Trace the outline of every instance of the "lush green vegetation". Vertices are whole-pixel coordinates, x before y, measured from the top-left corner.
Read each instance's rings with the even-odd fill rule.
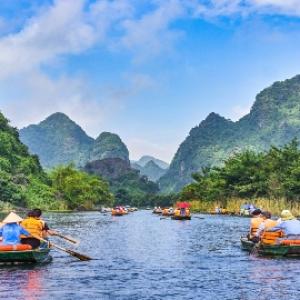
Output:
[[[129,152],[126,146],[118,135],[108,132],[104,132],[99,135],[99,136],[95,141],[93,145],[92,152],[91,152],[89,160],[91,161],[95,160],[99,160],[109,158],[119,158],[126,161],[129,161]]]
[[[149,206],[151,203],[150,199],[156,198],[154,197],[158,193],[159,189],[157,184],[151,181],[145,176],[140,176],[139,173],[134,170],[131,170],[114,179],[110,180],[111,189],[115,196],[115,203],[118,204],[128,205],[140,207],[143,206]]]
[[[61,166],[54,169],[49,173],[56,201],[63,203],[69,209],[91,209],[103,205],[111,206],[113,203],[114,197],[112,193],[110,193],[108,183],[97,176],[89,175],[82,171],[77,170],[71,165],[66,166]]]
[[[38,156],[30,155],[26,146],[20,142],[18,131],[10,126],[7,119],[0,113],[0,207],[9,208],[13,206],[22,207],[39,207],[43,209],[89,209],[101,204],[110,205],[113,201],[113,195],[110,193],[108,183],[98,177],[92,176],[75,169],[73,166],[59,167],[53,170],[48,174],[44,172],[39,162]]]
[[[199,171],[204,167],[218,166],[223,165],[223,161],[237,151],[247,150],[259,152],[268,150],[273,145],[280,147],[288,143],[295,137],[300,138],[300,75],[291,79],[275,83],[270,87],[264,90],[257,95],[256,100],[249,114],[248,114],[235,123],[214,113],[210,114],[200,125],[192,129],[186,139],[180,146],[173,160],[167,173],[159,180],[160,186],[164,192],[179,191],[182,187],[191,182],[191,174]]]
[[[41,162],[42,166],[48,169],[58,165],[65,165],[72,162],[76,165],[83,165],[88,159],[90,150],[94,140],[88,136],[86,134],[79,126],[65,115],[61,113],[55,113],[37,125],[32,125],[20,130],[20,138],[23,143],[28,146],[30,152],[38,155]]]
[[[219,167],[203,168],[201,172],[196,173],[192,175],[194,182],[188,185],[181,191],[180,195],[181,199],[187,200],[196,199],[210,202],[217,201],[225,203],[227,199],[234,198],[252,199],[259,198],[267,198],[275,200],[283,199],[298,202],[300,201],[300,153],[297,140],[293,141],[281,148],[272,146],[269,151],[257,153],[251,150],[247,150],[234,154],[225,161],[223,166]]]
[[[41,185],[47,186],[48,180],[46,173],[42,169],[37,157],[29,154],[26,146],[21,143],[19,139],[18,131],[10,126],[7,119],[0,113],[0,200],[3,202],[10,203],[14,205],[24,206],[28,203],[30,195],[30,191],[37,182]]]

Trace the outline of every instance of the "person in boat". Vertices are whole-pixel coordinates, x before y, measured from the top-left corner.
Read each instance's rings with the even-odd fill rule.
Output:
[[[36,211],[32,210],[28,212],[27,217],[21,223],[22,227],[23,227],[29,232],[31,236],[29,237],[22,237],[21,239],[21,243],[23,244],[27,244],[31,245],[32,249],[37,249],[40,245],[40,238],[43,238],[43,235],[44,223],[40,220]]]
[[[2,243],[5,245],[15,245],[20,244],[21,240],[20,237],[21,235],[30,236],[30,233],[21,226],[20,227],[19,223],[24,220],[12,211],[3,221],[3,225],[0,229],[0,236],[3,238]]]
[[[48,225],[42,218],[42,213],[41,209],[36,208],[32,210],[35,216],[35,218],[41,221],[43,225],[43,231],[42,236],[47,239],[48,237],[48,235],[56,235],[57,233],[57,231],[53,230],[50,229]]]
[[[248,235],[249,240],[252,240],[254,237],[256,241],[255,235],[259,228],[259,227],[264,220],[261,216],[261,210],[259,209],[255,209],[252,213],[252,217],[250,223],[250,231]]]
[[[278,224],[276,220],[272,220],[271,218],[272,216],[270,212],[268,211],[262,211],[261,213],[261,217],[263,220],[258,229],[256,233],[255,234],[256,239],[257,237],[257,242],[258,242],[260,238],[264,231],[268,231],[270,229],[274,227]]]
[[[300,236],[300,221],[295,218],[292,213],[288,210],[283,210],[281,213],[281,222],[274,227],[267,230],[268,231],[272,232],[277,231],[282,231],[285,236],[287,237]]]

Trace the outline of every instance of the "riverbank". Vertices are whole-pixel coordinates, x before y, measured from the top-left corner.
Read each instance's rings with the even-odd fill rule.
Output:
[[[260,209],[270,211],[274,215],[280,215],[281,211],[285,209],[289,209],[295,216],[300,216],[300,203],[288,201],[284,199],[268,199],[264,198],[250,199],[233,198],[222,201],[218,201],[210,202],[198,200],[190,200],[191,208],[192,212],[198,212],[209,213],[214,211],[215,207],[220,207],[226,209],[230,213],[235,214],[239,214],[240,209],[243,204],[247,203],[251,203]]]

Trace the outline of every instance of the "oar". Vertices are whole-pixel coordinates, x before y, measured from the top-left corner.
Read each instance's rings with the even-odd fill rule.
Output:
[[[86,255],[73,251],[74,250],[64,248],[52,243],[42,238],[36,236],[32,236],[35,238],[39,240],[47,243],[54,248],[58,249],[67,253],[79,259],[80,260],[85,261],[92,260],[92,258]]]
[[[52,235],[57,236],[70,242],[74,244],[78,244],[79,242],[76,240],[70,237],[64,235],[58,232],[54,232],[56,233]]]

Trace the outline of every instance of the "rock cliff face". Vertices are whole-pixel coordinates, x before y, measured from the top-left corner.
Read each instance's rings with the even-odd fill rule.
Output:
[[[129,154],[126,146],[116,134],[105,132],[101,133],[96,140],[88,136],[79,125],[78,125],[63,113],[55,113],[37,125],[31,125],[20,130],[20,137],[23,143],[27,145],[31,153],[36,154],[40,157],[41,163],[44,167],[49,168],[62,164],[74,163],[77,166],[84,166],[88,161],[93,160],[109,158],[119,158],[129,162]]]
[[[105,159],[88,162],[84,168],[84,170],[90,174],[92,174],[100,176],[108,180],[114,180],[132,171],[128,162],[119,158],[105,158]],[[136,171],[137,175],[140,172]]]
[[[173,159],[169,169],[165,175],[160,178],[159,183],[161,189],[165,192],[177,191],[185,185],[191,182],[191,173],[200,171],[202,167],[222,164],[223,160],[228,157],[231,153],[245,149],[250,149],[261,151],[268,149],[272,145],[280,146],[289,142],[295,137],[300,138],[300,75],[291,79],[275,83],[258,94],[249,114],[248,114],[235,123],[214,113],[212,113],[196,127],[191,130],[188,136],[180,146]]]

